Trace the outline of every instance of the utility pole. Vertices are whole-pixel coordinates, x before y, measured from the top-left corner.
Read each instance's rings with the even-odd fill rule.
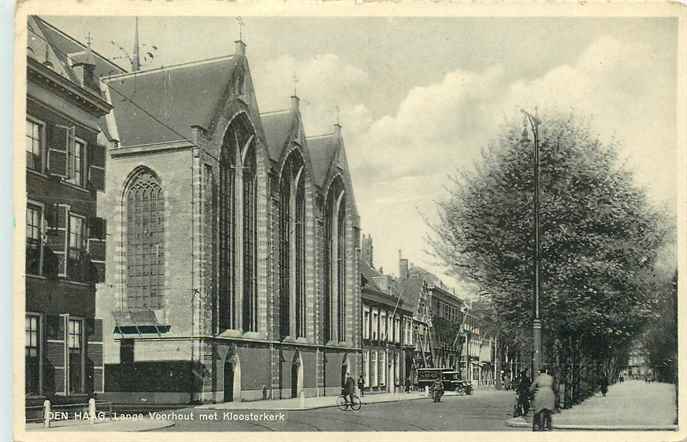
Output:
[[[541,122],[536,115],[536,108],[535,115],[521,109],[532,129],[534,140],[534,208],[535,252],[535,280],[534,289],[535,297],[534,302],[533,341],[534,346],[533,351],[533,370],[532,377],[536,376],[542,364],[542,344],[540,312],[539,308],[541,287],[540,280],[540,269],[541,265],[540,248],[540,223],[539,214],[540,210],[539,206],[540,202],[540,178],[539,155],[539,133],[538,129]],[[525,125],[523,129],[523,142],[528,141],[527,136],[527,126]]]

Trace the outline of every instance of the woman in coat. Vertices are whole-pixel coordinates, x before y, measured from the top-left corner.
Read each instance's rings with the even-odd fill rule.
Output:
[[[553,390],[554,378],[547,373],[545,368],[541,368],[537,377],[530,387],[530,392],[535,392],[533,404],[534,411],[533,424],[533,431],[542,430],[546,429],[551,430],[552,427],[551,416],[555,406],[555,398]]]

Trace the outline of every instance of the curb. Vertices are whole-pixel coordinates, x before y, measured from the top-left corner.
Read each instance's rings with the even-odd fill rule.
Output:
[[[566,430],[599,431],[678,431],[678,425],[596,425],[574,424],[554,424],[552,425],[553,429]],[[519,428],[531,428],[532,426],[531,422],[528,422],[522,419],[513,418],[505,421],[505,424],[510,427]]]
[[[87,423],[78,424],[73,424],[47,428],[40,427],[32,428],[26,428],[25,431],[30,432],[53,432],[57,431],[70,432],[100,432],[105,430],[93,428],[93,426]],[[108,432],[145,432],[154,431],[175,426],[176,422],[168,420],[162,420],[157,424],[148,426],[145,428],[137,430],[121,429],[116,429],[108,430]],[[117,421],[111,421],[109,422],[104,422],[95,424],[96,428],[99,425],[113,425]],[[124,425],[125,421],[121,423]]]

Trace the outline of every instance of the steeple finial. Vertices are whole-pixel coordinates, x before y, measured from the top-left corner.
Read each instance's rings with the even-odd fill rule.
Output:
[[[240,16],[235,18],[239,26],[239,40],[242,41],[243,41],[243,34],[242,32],[245,25],[245,24]]]
[[[93,59],[92,47],[91,47],[93,39],[91,34],[89,31],[86,37],[87,48],[86,46],[86,58],[85,63],[87,64],[94,65],[95,63]]]
[[[141,66],[140,59],[140,52],[139,33],[139,29],[138,16],[135,19],[135,31],[134,42],[132,62],[132,71],[136,72],[140,70]]]

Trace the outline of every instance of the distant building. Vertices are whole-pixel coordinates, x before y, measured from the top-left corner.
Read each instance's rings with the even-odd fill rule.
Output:
[[[641,344],[637,344],[630,350],[626,368],[622,371],[627,379],[644,379],[645,376],[651,376],[653,373],[646,360],[645,353],[642,348]]]
[[[363,260],[360,266],[361,270],[362,316],[362,343],[363,347],[362,370],[366,387],[371,390],[393,392],[404,386],[410,368],[407,363],[414,351],[413,322],[413,312],[400,296],[394,279],[389,275],[380,274]]]
[[[406,352],[406,371],[414,384],[417,380],[417,368],[433,367],[431,330],[432,320],[428,286],[424,280],[416,276],[411,276],[408,272],[408,261],[400,257],[399,262],[399,274],[406,276],[398,279],[397,288],[402,300],[412,314],[412,342],[414,346],[412,352]]]
[[[27,404],[41,404],[47,398],[54,402],[83,402],[103,391],[102,324],[96,313],[96,285],[104,280],[105,245],[107,228],[102,217],[102,200],[105,182],[104,171],[108,141],[104,134],[104,117],[112,108],[99,86],[99,77],[106,74],[124,72],[121,68],[94,52],[86,45],[63,33],[39,17],[32,16],[28,18],[27,81],[25,135],[27,204],[26,208],[25,317],[25,388]]]
[[[462,338],[459,334],[459,329],[462,319],[461,307],[463,306],[463,302],[447,289],[441,286],[428,284],[429,301],[431,308],[433,333],[432,334],[432,342],[434,365],[438,367],[457,367],[457,355],[455,349],[455,345],[458,339]]]
[[[495,375],[496,340],[488,321],[481,315],[471,311],[471,305],[459,297],[436,275],[416,265],[408,266],[407,260],[400,260],[401,269],[407,267],[410,276],[407,281],[421,281],[422,290],[428,309],[424,316],[430,316],[426,333],[430,344],[431,364],[436,367],[449,367],[459,369],[465,379],[484,385],[493,384]],[[425,329],[419,325],[418,330],[421,334]]]

